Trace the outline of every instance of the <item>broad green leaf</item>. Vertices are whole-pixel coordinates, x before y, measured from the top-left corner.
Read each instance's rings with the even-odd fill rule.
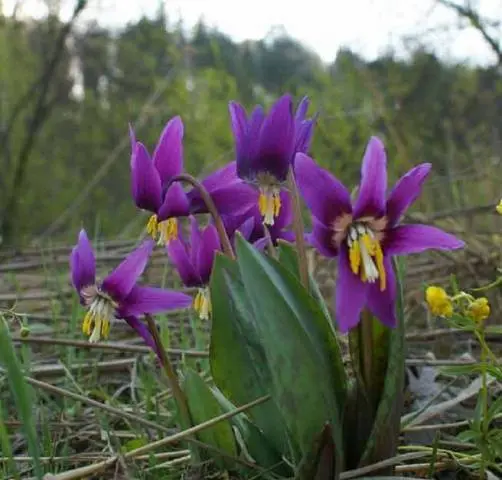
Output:
[[[20,420],[21,420],[30,455],[33,459],[33,468],[36,478],[41,479],[43,474],[40,459],[39,443],[32,413],[33,401],[33,396],[31,388],[27,384],[17,357],[4,319],[0,316],[0,363],[4,366]]]
[[[248,460],[255,462],[261,467],[265,468],[270,474],[278,475],[282,478],[290,478],[293,472],[289,465],[285,463],[280,454],[269,441],[261,430],[253,423],[249,419],[245,412],[231,417],[230,421],[238,431],[240,435],[236,439]],[[212,390],[215,397],[226,412],[235,410],[236,406],[231,403],[215,386]]]
[[[272,375],[259,339],[255,321],[239,272],[237,264],[222,255],[216,255],[210,285],[212,309],[212,325],[210,347],[210,361],[211,373],[215,383],[224,395],[234,404],[241,405],[270,393],[272,388]],[[278,453],[289,456],[290,442],[282,414],[274,402],[268,401],[253,408],[246,412]]]
[[[309,451],[316,436],[326,423],[330,423],[333,428],[334,441],[337,446],[337,460],[341,461],[343,457],[341,416],[336,396],[338,379],[332,376],[332,359],[326,347],[326,329],[318,327],[326,319],[318,303],[303,287],[295,275],[275,260],[267,257],[254,248],[238,235],[236,239],[238,263],[246,294],[249,298],[256,322],[258,332],[272,376],[272,397],[280,409],[294,441],[302,457]],[[297,457],[297,463],[302,459]]]
[[[339,478],[339,473],[336,469],[336,447],[333,442],[333,435],[331,427],[328,423],[322,430],[313,443],[311,451],[306,454],[302,460],[298,468],[295,476],[295,480],[335,480]]]
[[[187,399],[191,418],[195,424],[200,424],[225,413],[219,402],[215,397],[211,389],[203,379],[193,369],[187,368],[184,373],[182,387]],[[237,450],[234,436],[231,424],[229,420],[223,420],[215,425],[203,430],[197,434],[198,438],[204,443],[214,447],[232,457],[237,457]],[[217,464],[224,465],[228,463],[228,460],[217,455],[214,459]]]
[[[377,462],[395,455],[398,443],[403,396],[405,364],[404,335],[404,301],[403,286],[404,266],[402,261],[394,261],[394,267],[396,272],[397,292],[396,310],[397,318],[397,327],[390,330],[388,342],[385,346],[387,354],[387,365],[383,373],[384,379],[383,390],[379,399],[376,415],[371,434],[360,462],[360,466]]]
[[[330,357],[331,376],[335,380],[335,393],[337,398],[339,411],[342,412],[345,406],[347,391],[347,377],[345,368],[343,362],[343,358],[336,334],[333,327],[333,321],[327,306],[317,284],[311,275],[309,275],[310,283],[310,292],[318,304],[324,315],[324,319],[320,316],[316,316],[311,319],[316,322],[318,328],[321,332],[321,336],[325,343],[324,347],[327,353]],[[277,247],[279,262],[299,278],[299,272],[298,259],[294,245],[280,240]]]

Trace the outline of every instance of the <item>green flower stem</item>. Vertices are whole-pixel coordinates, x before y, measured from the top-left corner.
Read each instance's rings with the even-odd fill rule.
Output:
[[[232,259],[235,259],[234,253],[229,239],[224,226],[223,222],[214,202],[211,197],[211,196],[204,186],[191,175],[184,173],[172,177],[166,186],[166,191],[175,181],[184,182],[189,184],[196,188],[199,191],[200,195],[213,219],[219,236],[223,252]]]
[[[481,427],[482,437],[484,442],[488,441],[489,428],[488,407],[487,369],[487,360],[489,349],[485,341],[485,329],[484,322],[481,323],[475,333],[481,347],[481,354],[480,359],[482,384],[480,394],[481,395],[482,409]],[[484,457],[482,448],[481,452],[480,467],[480,479],[482,480],[486,478],[486,460]]]
[[[309,286],[308,259],[307,261],[306,246],[304,236],[304,227],[301,210],[300,197],[292,166],[290,167],[288,175],[288,183],[293,205],[293,226],[298,259],[299,265],[300,279],[304,287],[308,290]]]
[[[192,422],[188,406],[188,402],[184,392],[181,388],[178,377],[169,359],[163,346],[156,326],[153,317],[147,314],[145,316],[147,324],[154,341],[165,373],[169,381],[172,393],[179,410],[181,423],[183,428],[187,428],[192,426]]]

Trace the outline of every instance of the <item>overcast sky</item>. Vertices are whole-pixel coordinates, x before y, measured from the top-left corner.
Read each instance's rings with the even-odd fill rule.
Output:
[[[478,33],[471,29],[459,30],[457,17],[434,0],[248,0],[121,0],[90,0],[84,20],[97,19],[102,25],[119,26],[136,19],[143,14],[153,15],[162,2],[171,22],[175,22],[181,18],[188,30],[202,17],[208,25],[214,26],[238,40],[263,38],[273,27],[282,25],[286,32],[317,52],[326,61],[332,61],[341,46],[346,46],[369,58],[373,58],[391,45],[399,52],[405,52],[403,38],[419,35],[442,56],[455,60],[465,60],[477,63],[493,63],[494,57]],[[31,0],[3,0],[4,8],[9,14],[16,2],[23,7],[18,10],[24,14],[40,16],[47,12],[46,1]],[[502,19],[502,0],[470,0],[479,5],[481,13],[492,19]],[[64,18],[71,10],[74,0],[48,0],[61,5]],[[466,0],[455,0],[460,3]]]

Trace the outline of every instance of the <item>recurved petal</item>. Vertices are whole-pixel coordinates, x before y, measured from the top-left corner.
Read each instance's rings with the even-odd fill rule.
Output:
[[[193,287],[200,286],[202,282],[195,269],[195,267],[190,258],[190,256],[185,244],[179,239],[173,239],[165,247],[170,261],[176,269],[183,283],[187,287]]]
[[[366,303],[368,292],[368,284],[361,281],[350,269],[348,251],[344,245],[340,252],[338,266],[336,285],[335,305],[336,309],[336,318],[339,328],[342,333],[346,333],[359,324],[361,312]]]
[[[202,237],[202,233],[198,222],[195,216],[190,216],[190,244],[191,246],[190,261],[197,271],[198,252],[201,247]]]
[[[160,355],[158,351],[152,336],[147,326],[136,317],[130,316],[123,316],[118,312],[119,317],[126,321],[130,326],[132,328],[142,337],[146,345],[150,347],[158,355]]]
[[[380,216],[384,215],[385,211],[387,180],[386,155],[384,146],[380,139],[372,136],[366,148],[362,164],[361,173],[361,180],[358,197],[354,209],[354,217],[367,216],[365,215]]]
[[[309,106],[310,102],[308,97],[304,96],[300,102],[297,108],[295,116],[295,120],[298,122],[303,122],[305,119]]]
[[[432,165],[429,163],[424,163],[415,167],[400,178],[392,190],[388,198],[386,207],[389,226],[394,226],[409,207],[417,198],[421,192],[422,186],[430,171]]]
[[[330,258],[335,256],[338,254],[338,250],[334,244],[333,238],[333,234],[332,230],[327,227],[321,222],[314,217],[312,224],[313,228],[311,233],[307,235],[307,239],[308,243],[316,249],[324,256]]]
[[[295,141],[295,124],[292,109],[292,100],[290,95],[283,95],[272,107],[261,128],[259,144],[259,151],[252,161],[251,170],[254,172],[267,172],[273,175],[277,180],[281,182],[286,180],[289,167],[293,160]]]
[[[212,190],[219,188],[223,185],[235,182],[239,180],[237,176],[236,167],[236,161],[233,161],[220,168],[211,173],[204,178],[201,183],[210,194]],[[191,192],[199,192],[195,187]]]
[[[224,185],[220,188],[216,189],[211,192],[211,197],[219,213],[225,215],[240,215],[246,212],[254,205],[258,205],[259,191],[252,186],[240,181]]]
[[[160,137],[153,155],[153,161],[160,178],[162,186],[165,186],[169,179],[176,175],[180,174],[183,170],[183,140],[184,128],[182,120],[179,116],[175,116],[167,123]]]
[[[179,309],[186,308],[190,306],[192,302],[192,298],[188,295],[177,291],[151,287],[147,287],[135,286],[124,301],[121,310],[125,316],[139,316],[145,314],[154,314]]]
[[[70,266],[72,282],[73,285],[79,293],[83,287],[95,284],[95,255],[91,244],[84,229],[82,229],[79,234],[78,241],[72,250],[70,257]]]
[[[155,245],[153,240],[149,239],[144,241],[141,245],[129,254],[122,263],[109,274],[102,282],[102,289],[118,302],[122,302],[129,294],[139,278],[145,270],[147,263]]]
[[[308,120],[303,122],[297,126],[295,134],[295,152],[307,153],[309,152],[313,133],[314,124],[314,120]]]
[[[161,204],[161,184],[159,176],[155,167],[144,145],[138,142],[135,145],[131,159],[131,172],[132,194],[137,207],[151,212],[156,213]]]
[[[246,157],[247,155],[246,149],[248,140],[248,123],[245,109],[243,108],[241,104],[233,101],[229,103],[229,109],[231,124],[231,128],[233,133],[235,145],[235,150],[238,163],[242,157]]]
[[[458,249],[464,247],[465,243],[453,235],[449,234],[438,228],[426,225],[414,224],[416,225],[402,225],[394,228],[387,232],[387,238],[384,240],[385,244],[384,248],[386,255],[398,255],[418,253],[429,249],[446,250]]]
[[[343,184],[326,170],[318,166],[313,159],[302,153],[297,153],[295,161],[295,176],[299,189],[313,216],[326,225],[330,225],[340,216],[344,213],[350,214],[352,211],[351,201],[349,192]]]
[[[169,188],[166,194],[163,202],[158,212],[158,216],[160,221],[173,217],[173,218],[188,216],[189,214],[189,202],[187,195],[180,182],[174,182]]]
[[[248,149],[248,155],[249,159],[255,158],[259,152],[260,144],[260,134],[265,118],[265,113],[263,107],[257,104],[253,110],[250,117],[249,122],[248,139],[249,139],[247,147]],[[242,178],[246,178],[249,176],[240,169],[239,168],[239,174]],[[247,167],[249,170],[249,163]]]
[[[216,229],[214,225],[209,224],[202,232],[200,246],[198,250],[197,263],[197,268],[196,268],[203,283],[207,285],[209,282],[216,251],[220,250],[220,240]]]
[[[395,310],[396,300],[396,281],[394,271],[390,257],[386,257],[384,260],[384,266],[386,273],[386,288],[384,291],[380,291],[379,282],[378,280],[374,283],[368,285],[368,291],[367,306],[371,313],[379,319],[382,323],[388,327],[393,328],[396,326],[396,314]]]

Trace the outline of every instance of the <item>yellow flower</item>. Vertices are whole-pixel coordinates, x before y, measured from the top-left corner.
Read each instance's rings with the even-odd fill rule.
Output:
[[[486,297],[480,297],[475,300],[469,305],[468,309],[468,313],[476,322],[481,322],[487,318],[490,314],[490,306]]]
[[[496,207],[497,214],[498,213],[502,215],[502,199],[501,199]]]
[[[437,316],[451,317],[453,313],[453,307],[451,299],[443,288],[435,286],[429,286],[426,291],[426,301],[431,312],[433,314]]]

